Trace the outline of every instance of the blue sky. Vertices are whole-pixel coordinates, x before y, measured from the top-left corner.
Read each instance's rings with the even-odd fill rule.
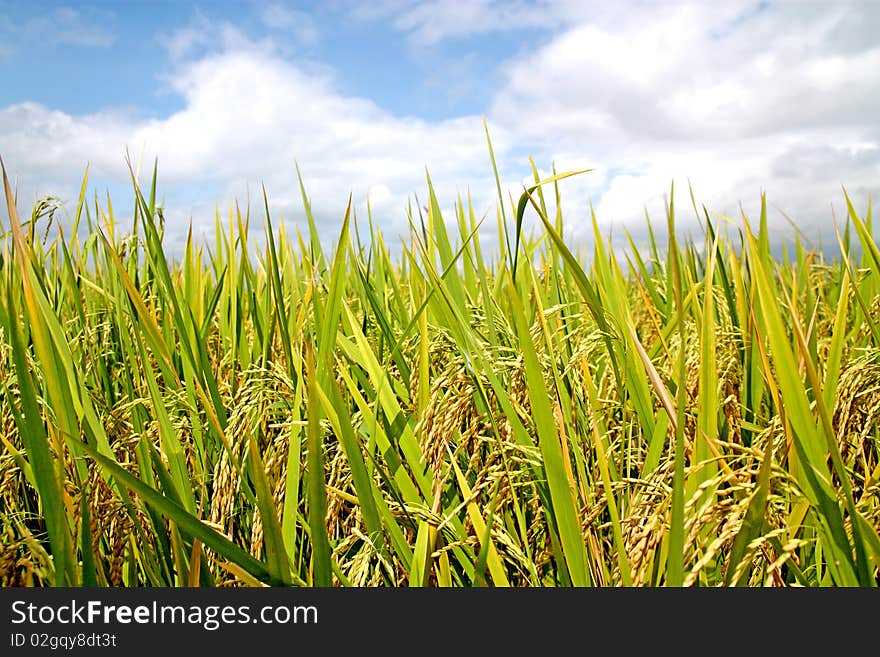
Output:
[[[53,2],[0,0],[0,154],[17,180],[23,205],[39,195],[54,194],[72,203],[87,161],[94,189],[124,195],[127,151],[149,163],[157,156],[172,238],[183,234],[190,220],[199,228],[213,225],[213,208],[267,187],[273,209],[292,222],[301,220],[293,163],[298,160],[324,231],[333,234],[350,191],[362,211],[367,195],[385,232],[404,232],[406,202],[414,194],[425,197],[424,169],[427,165],[444,205],[470,190],[480,213],[492,207],[494,191],[481,118],[489,122],[505,187],[518,194],[532,155],[541,170],[590,167],[594,171],[564,184],[563,195],[572,239],[583,238],[591,201],[602,224],[640,227],[645,206],[661,220],[664,196],[672,179],[683,191],[690,180],[697,196],[716,216],[755,211],[761,189],[812,236],[832,237],[830,206],[840,207],[842,184],[861,205],[880,187],[880,36],[878,3],[668,2],[587,3],[566,0],[438,2],[395,0],[384,2]],[[780,232],[788,224],[775,212]]]
[[[193,43],[190,50],[179,52],[195,30],[207,33],[225,23],[239,31],[244,40],[273,39],[280,55],[307,68],[326,69],[348,95],[368,97],[385,110],[433,119],[483,112],[491,99],[491,89],[500,82],[496,65],[521,48],[520,41],[541,38],[546,31],[527,26],[500,32],[491,39],[451,38],[454,43],[421,44],[405,30],[395,26],[387,13],[358,13],[355,5],[328,3],[205,2],[193,4],[168,0],[74,3],[68,2],[2,2],[5,19],[0,22],[4,35],[12,41],[3,50],[4,77],[10,84],[0,91],[0,103],[37,102],[78,114],[96,112],[114,106],[132,110],[142,116],[166,116],[182,108],[181,99],[161,84],[165,73],[184,54],[198,57],[223,50],[222,43]],[[450,73],[458,79],[450,84]]]

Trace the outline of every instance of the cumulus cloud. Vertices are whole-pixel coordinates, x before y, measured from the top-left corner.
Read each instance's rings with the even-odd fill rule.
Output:
[[[107,114],[97,114],[84,117],[77,117],[33,103],[22,103],[0,110],[0,132],[3,136],[4,149],[9,160],[15,162],[17,168],[39,177],[60,178],[69,175],[71,166],[80,167],[79,161],[91,160],[98,171],[109,173],[118,167],[118,158],[129,132],[130,126],[124,117]]]
[[[599,169],[566,184],[567,206],[580,216],[588,199],[595,201],[601,223],[622,222],[639,228],[645,206],[662,221],[664,198],[674,178],[688,206],[687,183],[692,182],[698,199],[718,212],[738,216],[740,201],[748,212],[756,209],[761,190],[813,233],[830,231],[830,202],[840,202],[842,184],[863,207],[869,193],[880,189],[880,130],[875,126],[880,98],[874,91],[880,81],[880,6],[872,3],[771,3],[760,1],[734,3],[632,2],[625,3],[545,2],[499,2],[484,0],[476,3],[390,2],[373,7],[371,17],[386,16],[414,42],[433,44],[518,28],[545,30],[540,46],[503,62],[504,85],[496,94],[488,115],[540,161]],[[575,237],[586,232],[583,226],[574,226]]]
[[[607,188],[598,196],[597,215],[606,221],[637,222],[646,204],[662,217],[662,196],[674,177],[685,191],[688,179],[711,210],[738,215],[738,200],[753,208],[761,190],[813,232],[830,221],[829,202],[841,200],[840,185],[845,184],[862,199],[880,183],[877,117],[880,98],[874,91],[880,81],[880,42],[866,38],[863,23],[879,24],[877,11],[868,5],[724,5],[653,4],[619,22],[602,18],[570,27],[537,51],[509,62],[505,67],[506,83],[490,111],[495,120],[538,148],[543,157],[576,152],[618,174],[609,176]],[[860,26],[858,46],[840,37],[846,26]],[[579,201],[589,196],[581,189]]]
[[[337,227],[349,192],[362,207],[369,193],[373,212],[386,230],[404,232],[406,221],[403,211],[411,194],[425,190],[425,166],[448,200],[474,182],[491,191],[487,156],[480,117],[464,117],[435,122],[392,115],[367,99],[347,96],[336,90],[332,79],[310,73],[274,54],[267,45],[241,42],[237,47],[181,62],[167,81],[183,101],[183,108],[164,119],[147,119],[111,114],[74,116],[30,102],[0,109],[0,133],[5,159],[22,181],[40,181],[38,192],[54,191],[52,185],[77,180],[88,160],[92,177],[122,183],[127,179],[124,151],[128,146],[135,157],[142,152],[147,163],[157,156],[162,185],[192,185],[199,189],[214,188],[220,197],[208,199],[178,198],[177,215],[181,220],[191,213],[198,224],[213,225],[210,203],[235,197],[243,201],[249,190],[254,197],[265,182],[274,209],[301,214],[294,162],[299,162],[318,217],[331,235]],[[503,150],[507,139],[499,128],[499,148]]]

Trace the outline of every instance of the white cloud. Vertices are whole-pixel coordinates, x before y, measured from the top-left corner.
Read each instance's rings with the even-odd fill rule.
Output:
[[[108,175],[119,167],[130,125],[124,117],[111,114],[96,114],[84,117],[76,117],[33,103],[21,103],[0,110],[0,133],[6,162],[27,177],[36,180],[58,181],[81,172],[86,160],[91,160],[93,169],[98,175]]]
[[[480,117],[465,117],[436,122],[392,115],[366,99],[347,96],[335,89],[331,79],[308,73],[257,44],[243,43],[227,51],[180,63],[168,82],[185,103],[183,108],[166,118],[146,120],[107,114],[73,116],[28,102],[0,110],[0,138],[7,167],[19,174],[21,181],[39,181],[39,192],[54,191],[50,185],[77,180],[90,160],[92,177],[123,183],[128,175],[123,155],[127,146],[135,157],[143,150],[145,163],[158,156],[160,183],[166,187],[188,185],[218,188],[219,197],[207,199],[177,198],[170,206],[181,220],[193,213],[196,223],[213,226],[213,214],[204,201],[223,203],[233,195],[243,202],[248,192],[256,200],[260,184],[265,182],[273,207],[289,218],[302,218],[294,164],[299,161],[317,216],[324,221],[329,237],[336,229],[350,191],[362,210],[369,192],[373,213],[385,230],[404,232],[406,199],[415,192],[424,197],[426,165],[443,198],[452,199],[457,191],[465,193],[467,184],[476,184],[491,193],[488,160]],[[498,148],[503,153],[506,136],[498,129]]]
[[[686,4],[648,4],[637,17],[633,12],[621,24],[602,18],[572,26],[538,50],[505,64],[506,84],[496,97],[490,116],[525,142],[539,144],[536,155],[551,158],[560,152],[575,153],[609,169],[609,184],[596,208],[600,220],[639,223],[646,204],[663,223],[663,197],[673,177],[677,183],[679,205],[690,208],[686,180],[692,180],[696,196],[714,210],[738,215],[738,201],[753,209],[761,190],[808,228],[830,230],[829,203],[841,201],[840,184],[845,184],[863,202],[868,191],[880,189],[880,134],[876,122],[880,98],[874,91],[880,84],[880,40],[861,39],[860,48],[840,38],[839,26],[859,24],[854,14],[880,28],[878,13],[869,6]],[[599,196],[573,182],[573,195],[581,201]]]
[[[188,22],[169,32],[157,35],[157,40],[167,53],[171,62],[179,68],[185,64],[222,53],[242,50],[251,51],[259,51],[264,54],[278,54],[282,49],[272,36],[265,36],[260,39],[252,39],[232,23],[224,20],[216,21],[209,18],[197,8]]]
[[[172,61],[176,61],[194,54],[211,44],[214,36],[215,26],[204,14],[197,10],[188,23],[166,34],[159,34],[157,39],[161,46],[165,49]]]
[[[536,49],[513,55],[503,66],[504,86],[497,91],[488,115],[512,136],[517,152],[530,151],[540,163],[571,161],[600,169],[564,183],[565,206],[582,218],[588,198],[596,201],[600,223],[625,222],[640,229],[646,204],[659,225],[663,223],[663,198],[675,178],[680,202],[691,213],[686,182],[692,181],[697,198],[712,209],[737,216],[740,201],[748,212],[756,208],[761,191],[813,231],[830,229],[830,202],[840,203],[842,183],[863,206],[869,192],[880,190],[880,130],[875,126],[880,98],[874,91],[880,82],[880,5],[867,3],[705,3],[661,2],[596,3],[559,1],[458,3],[441,1],[372,3],[365,19],[387,18],[414,43],[433,44],[520,28],[541,28],[547,36]],[[576,221],[572,234],[585,235],[588,222]]]

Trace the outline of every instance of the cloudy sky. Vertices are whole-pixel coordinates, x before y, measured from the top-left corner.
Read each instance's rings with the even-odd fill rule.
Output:
[[[213,207],[250,197],[255,208],[264,183],[273,209],[290,222],[302,221],[294,162],[299,164],[323,230],[329,237],[338,228],[349,192],[361,209],[369,195],[375,217],[388,235],[405,232],[407,199],[424,199],[426,166],[445,207],[470,190],[479,214],[491,208],[496,194],[481,120],[488,120],[505,188],[518,195],[532,155],[541,171],[591,167],[595,170],[561,185],[570,238],[583,239],[591,201],[603,226],[641,226],[645,210],[662,223],[664,197],[674,179],[677,204],[691,215],[687,184],[714,215],[753,213],[766,189],[776,232],[785,233],[787,213],[812,237],[832,241],[831,207],[840,214],[843,184],[862,210],[880,183],[880,3],[790,2],[580,2],[567,0],[422,2],[406,0],[295,2],[45,2],[38,0],[0,0],[0,154],[19,186],[22,206],[40,195],[55,194],[73,204],[87,162],[94,191],[125,199],[126,149],[148,169],[156,156],[172,237],[182,235],[191,219],[196,228],[213,225]]]

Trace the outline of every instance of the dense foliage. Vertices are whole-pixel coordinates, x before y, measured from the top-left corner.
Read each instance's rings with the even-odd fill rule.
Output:
[[[573,253],[562,238],[562,217],[543,196],[559,191],[560,175],[525,191],[518,205],[496,208],[501,247],[484,253],[478,219],[468,200],[444,218],[428,180],[428,206],[411,212],[409,241],[390,251],[372,221],[358,223],[349,209],[332,252],[323,252],[304,190],[305,236],[272,224],[267,207],[218,214],[213,245],[189,238],[181,258],[167,257],[154,176],[148,192],[137,191],[134,221],[124,233],[108,201],[85,202],[87,181],[70,220],[43,231],[53,205],[39,202],[28,221],[20,219],[4,172],[10,219],[0,238],[0,575],[3,585],[363,585],[367,586],[748,585],[877,585],[880,565],[880,252],[871,234],[870,210],[863,220],[850,203],[833,260],[796,239],[781,258],[772,258],[766,215],[717,228],[703,211],[704,239],[677,241],[671,202],[663,235],[642,248],[610,249],[596,224],[592,254]],[[521,230],[526,212],[539,215],[538,231]],[[263,222],[263,242],[249,241],[250,225]]]

